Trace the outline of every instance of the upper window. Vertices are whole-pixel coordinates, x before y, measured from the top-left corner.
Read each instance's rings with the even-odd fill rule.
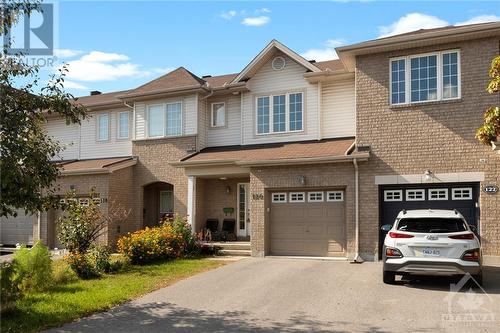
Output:
[[[409,56],[401,58],[394,58],[390,60],[390,100],[391,104],[399,104],[414,103],[453,99],[460,98],[460,55],[459,51],[445,51],[430,54]]]
[[[266,134],[290,132],[303,130],[303,93],[288,93],[284,94],[267,96],[257,98],[256,107],[256,119],[257,123],[256,128],[257,134]]]
[[[212,103],[211,110],[211,127],[224,127],[225,125],[226,112],[225,111],[225,103],[221,102],[222,103]]]
[[[124,111],[126,112],[121,112],[119,113],[118,126],[118,138],[120,139],[124,139],[129,138],[129,121],[130,117],[128,111]]]
[[[171,103],[155,105],[150,105],[148,108],[148,137],[178,136],[182,134],[182,105],[179,101],[174,103]]]
[[[109,130],[110,132],[109,123],[109,114],[103,114],[99,115],[97,120],[98,126],[97,134],[98,138],[96,138],[100,141],[104,141],[109,140]]]

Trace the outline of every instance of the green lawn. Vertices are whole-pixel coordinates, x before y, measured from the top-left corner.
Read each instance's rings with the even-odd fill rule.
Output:
[[[17,302],[17,311],[1,316],[1,332],[34,332],[45,328],[62,324],[95,312],[104,310],[127,300],[133,299],[143,294],[171,284],[181,279],[224,265],[222,261],[199,259],[182,259],[169,262],[142,266],[132,266],[117,274],[103,276],[99,279],[87,280],[78,280],[54,287],[47,292],[30,294]]]

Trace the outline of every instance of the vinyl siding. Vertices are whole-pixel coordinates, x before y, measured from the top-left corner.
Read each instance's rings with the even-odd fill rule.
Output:
[[[318,128],[317,115],[318,111],[317,98],[318,90],[316,84],[310,84],[304,79],[303,75],[306,71],[306,69],[289,58],[281,54],[286,60],[286,67],[280,71],[276,71],[272,69],[271,64],[272,59],[262,66],[262,68],[247,82],[250,92],[242,93],[243,103],[243,119],[244,123],[243,132],[243,144],[250,144],[307,140],[318,139]],[[255,98],[261,95],[288,92],[303,92],[304,102],[304,117],[303,132],[277,134],[261,135],[256,135],[255,126]]]
[[[45,129],[47,134],[57,139],[60,143],[60,144],[64,149],[60,154],[57,160],[61,159],[66,160],[79,158],[79,137],[80,133],[79,126],[75,124],[67,125],[65,119],[57,119],[51,118],[45,125]]]
[[[198,127],[197,122],[197,94],[190,95],[163,99],[159,99],[142,102],[135,102],[135,140],[147,139],[147,109],[148,105],[168,103],[182,102],[182,121],[183,125],[182,132],[183,135],[193,135],[197,134]]]
[[[211,98],[207,101],[206,110],[207,142],[208,146],[214,146],[237,145],[241,144],[241,100],[239,95],[231,95],[223,97],[217,97]],[[217,102],[224,102],[226,110],[226,125],[223,127],[215,128],[211,127],[211,110],[212,104]]]
[[[82,121],[81,128],[81,148],[80,159],[87,159],[111,157],[124,156],[130,156],[132,153],[132,148],[131,139],[117,139],[118,129],[118,112],[128,111],[131,114],[131,109],[117,109],[119,110],[92,112],[91,117]],[[106,113],[110,114],[110,136],[108,141],[97,141],[97,120],[99,115]],[[132,126],[132,119],[130,115],[129,126]]]
[[[198,125],[197,148],[199,151],[207,146],[207,128],[208,122],[206,114],[207,110],[207,103],[205,98],[198,96],[198,117],[197,121]]]
[[[353,136],[355,135],[355,99],[354,78],[336,82],[328,83],[323,83],[322,88],[322,120],[321,118],[322,134],[322,138],[329,138]]]

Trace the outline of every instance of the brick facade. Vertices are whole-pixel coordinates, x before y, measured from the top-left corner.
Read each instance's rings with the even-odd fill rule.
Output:
[[[386,175],[422,174],[427,169],[435,173],[484,172],[486,180],[480,185],[491,184],[500,184],[500,156],[487,147],[481,145],[474,137],[476,128],[482,124],[482,115],[489,106],[498,105],[499,99],[498,94],[490,95],[484,90],[490,78],[487,75],[492,59],[499,54],[499,38],[491,38],[444,45],[361,56],[357,58],[356,80],[357,94],[357,144],[371,145],[372,156],[368,162],[360,166],[360,185],[361,252],[376,254],[378,246],[378,212],[379,208],[378,189],[374,181],[376,175]],[[461,100],[425,103],[409,106],[389,106],[389,58],[394,57],[450,49],[461,49],[461,72],[462,93]],[[500,195],[489,195],[480,193],[480,226],[485,255],[500,256]]]
[[[345,189],[346,218],[347,248],[348,254],[353,254],[355,245],[354,192],[354,166],[349,163],[333,163],[331,164],[323,164],[299,166],[268,167],[256,168],[251,168],[250,181],[250,211],[251,227],[252,255],[261,257],[269,253],[270,246],[269,237],[269,225],[267,209],[270,201],[269,191],[275,189],[315,189],[320,188]],[[306,185],[301,185],[298,180],[299,176],[305,176],[306,181]],[[260,199],[252,195],[264,194],[264,198]]]

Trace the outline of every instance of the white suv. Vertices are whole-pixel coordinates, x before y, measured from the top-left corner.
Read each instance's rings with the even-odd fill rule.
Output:
[[[469,226],[463,216],[455,210],[427,210],[404,210],[399,213],[394,224],[382,226],[382,230],[388,232],[385,238],[383,249],[383,283],[393,284],[395,280],[395,275],[442,275],[446,276],[461,275],[468,273],[472,275],[478,283],[482,285],[482,270],[480,244],[479,240],[473,231],[474,227]]]

